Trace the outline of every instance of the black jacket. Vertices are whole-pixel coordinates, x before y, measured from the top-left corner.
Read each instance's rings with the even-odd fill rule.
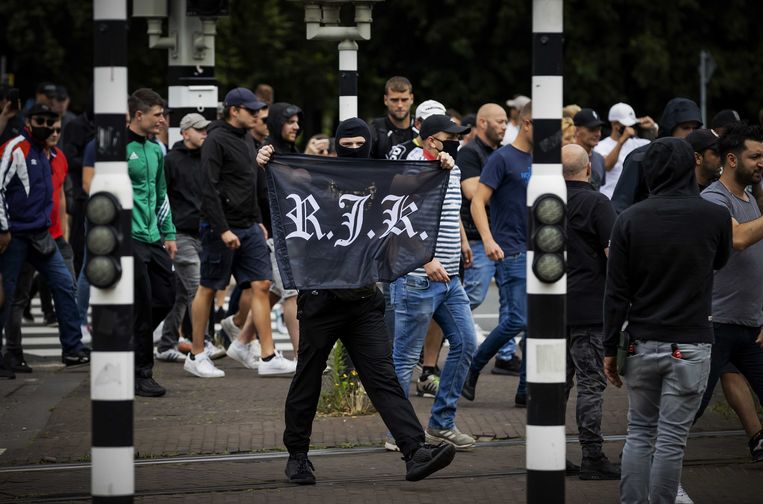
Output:
[[[62,149],[66,157],[68,164],[68,173],[72,180],[74,188],[74,194],[76,199],[84,199],[87,197],[82,188],[82,165],[85,148],[91,139],[95,137],[96,128],[91,114],[84,112],[68,123],[62,133],[64,138]]]
[[[624,160],[622,173],[613,193],[612,202],[616,211],[620,213],[633,204],[646,198],[649,194],[649,188],[646,181],[643,163],[644,156],[649,144],[633,150]],[[659,137],[670,137],[676,126],[680,123],[694,121],[702,124],[700,109],[694,101],[684,98],[674,98],[667,103],[660,121]]]
[[[620,329],[625,321],[629,322],[628,331],[634,339],[681,343],[712,343],[711,304],[713,272],[724,266],[731,253],[731,221],[727,209],[700,199],[694,174],[694,153],[688,142],[675,138],[661,138],[649,145],[643,161],[650,167],[646,174],[651,193],[647,199],[632,206],[619,215],[614,226],[610,242],[604,306],[604,346],[606,355],[615,356]]]
[[[182,141],[178,141],[167,154],[164,161],[164,168],[167,187],[167,193],[170,203],[174,223],[177,231],[195,236],[199,234],[199,222],[201,213],[202,187],[204,179],[201,164],[201,149],[188,149]]]
[[[209,222],[216,233],[220,234],[234,227],[248,227],[261,221],[257,200],[257,175],[256,154],[253,142],[248,140],[249,134],[246,129],[236,128],[224,121],[215,121],[208,126],[208,136],[201,149],[201,161],[205,179],[202,189],[202,214]]]
[[[372,147],[371,158],[384,160],[392,147],[412,140],[416,136],[413,130],[412,126],[402,129],[395,127],[390,121],[387,115],[379,118],[373,119],[369,125],[371,131]]]

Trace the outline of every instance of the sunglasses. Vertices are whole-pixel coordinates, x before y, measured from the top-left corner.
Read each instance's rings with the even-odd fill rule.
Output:
[[[56,134],[60,134],[62,128],[58,127],[59,128],[52,128],[53,133]]]
[[[31,121],[38,126],[43,126],[52,127],[58,120],[57,118],[45,117],[39,116],[31,117]]]

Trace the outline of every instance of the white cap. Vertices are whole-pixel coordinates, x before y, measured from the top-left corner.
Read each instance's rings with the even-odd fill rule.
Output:
[[[415,114],[415,118],[423,120],[427,119],[429,116],[437,114],[446,115],[446,110],[444,105],[437,101],[433,100],[428,100],[421,103],[416,109]]]
[[[634,109],[628,104],[620,102],[612,106],[609,111],[608,120],[611,122],[619,122],[625,126],[632,126],[638,122]]]
[[[515,95],[513,99],[507,100],[506,103],[508,107],[517,109],[521,111],[531,100],[529,97],[522,95]]]

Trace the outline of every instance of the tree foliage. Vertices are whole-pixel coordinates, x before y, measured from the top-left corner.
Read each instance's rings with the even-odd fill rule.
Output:
[[[737,108],[743,116],[755,120],[762,103],[757,83],[763,80],[763,40],[758,35],[757,24],[763,11],[763,3],[750,0],[728,0],[721,5],[697,0],[657,2],[653,0],[566,0],[565,5],[564,102],[595,107],[603,116],[615,101],[632,103],[638,115],[649,114],[658,120],[665,102],[677,95],[699,100],[698,51],[707,49],[719,65],[708,87],[708,111],[710,115],[722,108]],[[374,7],[371,41],[359,43],[359,113],[366,118],[382,115],[383,82],[392,75],[406,75],[413,83],[417,102],[432,98],[463,112],[473,111],[487,101],[502,103],[516,93],[530,94],[531,60],[531,0],[436,1],[388,0]],[[218,21],[216,74],[223,93],[236,85],[251,86],[265,82],[275,87],[277,100],[296,103],[306,111],[306,132],[331,131],[337,118],[338,67],[337,42],[305,41],[304,14],[301,3],[278,0],[231,0],[229,16]],[[92,78],[92,13],[91,2],[2,0],[0,8],[0,54],[8,58],[8,71],[15,73],[24,96],[30,96],[37,82],[51,80],[68,86],[75,110],[82,107]],[[143,86],[166,90],[167,52],[148,49],[145,20],[131,19],[129,35],[130,89]],[[353,12],[346,6],[342,16],[349,20]]]

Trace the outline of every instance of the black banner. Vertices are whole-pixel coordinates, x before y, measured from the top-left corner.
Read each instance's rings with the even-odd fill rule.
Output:
[[[439,163],[430,161],[397,161],[293,155],[274,155],[267,168],[268,188],[277,261],[285,287],[293,289],[329,289],[358,288],[378,281],[389,282],[418,268],[433,258],[439,226],[440,213],[447,188],[449,172],[440,168]]]

